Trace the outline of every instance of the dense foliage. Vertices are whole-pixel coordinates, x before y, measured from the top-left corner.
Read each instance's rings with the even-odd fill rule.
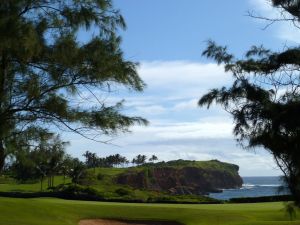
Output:
[[[297,205],[300,206],[300,99],[300,77],[299,73],[300,65],[300,50],[299,46],[287,48],[280,52],[276,52],[266,49],[262,46],[254,46],[245,54],[245,58],[241,59],[236,59],[233,54],[229,54],[226,47],[218,46],[214,42],[210,41],[207,48],[202,54],[213,59],[219,64],[224,65],[226,71],[233,75],[234,81],[230,87],[225,87],[211,90],[200,99],[199,106],[210,106],[214,102],[223,106],[233,117],[235,124],[234,133],[240,143],[245,147],[263,147],[269,151],[273,156],[278,165],[285,175],[285,179],[295,199]],[[299,24],[300,14],[300,1],[296,0],[273,0],[273,6],[279,9],[284,17],[282,20],[287,20]]]
[[[117,33],[118,29],[125,28],[125,23],[118,10],[113,9],[112,0],[93,0],[89,1],[81,0],[62,1],[58,0],[10,0],[0,2],[0,141],[0,172],[3,167],[5,158],[10,151],[18,150],[21,144],[18,140],[27,129],[37,133],[43,132],[45,128],[57,128],[72,131],[85,137],[94,139],[98,134],[111,134],[121,131],[127,131],[129,126],[136,123],[145,124],[145,120],[138,117],[129,117],[121,113],[122,102],[110,105],[105,104],[105,101],[98,96],[104,92],[109,92],[120,85],[136,91],[143,91],[144,84],[138,75],[136,69],[136,63],[125,60],[120,46],[120,38]],[[77,39],[81,35],[85,39]],[[89,33],[93,30],[93,36]]]

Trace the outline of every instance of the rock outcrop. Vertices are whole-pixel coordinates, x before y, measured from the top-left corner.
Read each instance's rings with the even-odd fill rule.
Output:
[[[121,174],[115,179],[118,184],[127,185],[139,189],[143,189],[166,192],[174,194],[206,194],[210,192],[218,192],[223,189],[236,188],[240,188],[243,182],[241,177],[239,176],[238,171],[239,167],[233,164],[223,163],[215,160],[206,162],[205,166],[197,166],[194,161],[190,161],[194,163],[185,163],[186,165],[173,166],[167,163],[143,167],[138,170],[130,170],[125,173]]]

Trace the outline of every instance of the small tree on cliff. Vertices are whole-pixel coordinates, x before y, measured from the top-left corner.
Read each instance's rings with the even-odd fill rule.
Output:
[[[124,59],[120,46],[120,39],[115,32],[120,28],[125,28],[125,23],[119,12],[113,8],[111,0],[74,0],[66,1],[54,0],[50,1],[44,0],[0,1],[0,139],[0,172],[3,167],[5,158],[9,149],[13,147],[10,142],[20,136],[29,125],[38,129],[51,126],[69,130],[88,138],[95,136],[88,136],[88,131],[95,130],[103,134],[111,134],[120,131],[127,131],[129,126],[136,123],[145,125],[146,121],[138,117],[129,117],[119,113],[123,103],[118,103],[114,105],[108,105],[96,95],[101,91],[110,91],[113,86],[122,85],[136,91],[143,91],[144,84],[136,72],[136,64]],[[77,38],[78,31],[88,30],[92,29],[100,33],[81,43]],[[90,94],[89,103],[91,105],[91,96],[96,104],[88,107],[83,103],[88,100],[84,94]]]
[[[218,46],[211,40],[203,54],[208,57],[213,59],[219,64],[225,65],[225,70],[233,75],[234,81],[231,87],[224,87],[212,90],[200,98],[199,105],[209,107],[214,102],[223,106],[233,117],[235,124],[234,133],[240,143],[245,147],[254,147],[261,146],[268,150],[274,157],[275,161],[284,174],[285,178],[297,205],[300,206],[300,99],[300,81],[299,77],[300,65],[300,47],[295,47],[289,48],[281,52],[273,52],[260,46],[253,46],[246,54],[246,58],[242,59],[236,59],[233,55],[228,53],[226,47]],[[282,18],[299,24],[300,16],[300,0],[273,0],[273,6],[279,8],[285,16],[290,16]]]

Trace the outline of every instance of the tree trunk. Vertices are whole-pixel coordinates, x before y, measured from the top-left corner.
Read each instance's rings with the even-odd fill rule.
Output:
[[[51,187],[51,180],[49,174],[48,177],[48,188]]]
[[[296,174],[298,175],[291,175],[287,178],[288,186],[292,195],[294,199],[295,203],[296,206],[300,207],[300,174]]]
[[[4,142],[3,137],[4,137],[4,133],[7,132],[5,125],[5,121],[4,114],[5,116],[4,104],[6,93],[7,88],[6,86],[7,80],[6,82],[7,76],[7,63],[6,56],[5,52],[1,52],[2,57],[0,63],[0,174],[2,173],[4,168],[5,160],[6,155]]]
[[[4,141],[0,141],[0,175],[3,171],[5,162],[5,156],[6,156],[5,152],[5,148],[3,142]]]
[[[42,176],[40,181],[41,183],[41,191],[43,191],[43,182],[44,178]]]

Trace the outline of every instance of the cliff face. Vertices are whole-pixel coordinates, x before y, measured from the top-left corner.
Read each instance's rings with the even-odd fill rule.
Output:
[[[218,168],[211,167],[203,168],[195,166],[182,166],[178,167],[170,166],[157,166],[147,167],[140,170],[133,171],[129,171],[118,176],[116,180],[118,184],[128,185],[138,189],[143,189],[168,192],[174,194],[207,194],[205,193],[220,191],[220,189],[237,188],[241,187],[243,182],[238,173],[238,166],[230,164],[226,164],[226,166],[231,165],[230,169]]]

